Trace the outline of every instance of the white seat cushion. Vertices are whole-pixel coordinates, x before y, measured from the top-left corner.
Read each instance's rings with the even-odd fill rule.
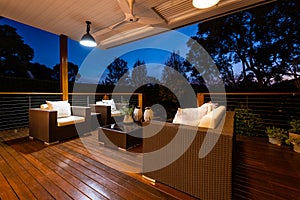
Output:
[[[79,123],[85,122],[85,118],[84,117],[74,116],[68,116],[70,117],[58,118],[57,121],[57,125],[58,127],[70,125],[74,124]]]
[[[69,101],[46,101],[46,102],[48,106],[48,110],[57,110],[57,117],[59,118],[63,117],[67,117],[71,116],[71,108],[69,103],[67,102]]]
[[[111,111],[111,115],[112,117],[117,116],[121,116],[121,112],[117,110],[115,111]]]
[[[220,122],[224,115],[226,111],[226,107],[224,106],[220,106],[218,107],[203,117],[202,117],[198,126],[201,127],[207,128],[211,128],[213,129],[217,127],[217,126]]]

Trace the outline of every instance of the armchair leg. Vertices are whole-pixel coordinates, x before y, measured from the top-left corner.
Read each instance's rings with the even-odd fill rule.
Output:
[[[44,145],[48,145],[47,146],[59,143],[59,141],[54,141],[56,142],[47,143],[49,142],[44,142]]]

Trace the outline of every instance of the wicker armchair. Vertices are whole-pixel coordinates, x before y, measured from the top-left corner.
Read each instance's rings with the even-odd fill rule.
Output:
[[[37,108],[33,108],[29,109],[29,136],[32,140],[34,138],[42,141],[46,144],[50,144],[81,135],[91,130],[91,112],[90,107],[71,106],[72,110],[72,116],[69,118],[57,118],[57,110],[48,110]]]

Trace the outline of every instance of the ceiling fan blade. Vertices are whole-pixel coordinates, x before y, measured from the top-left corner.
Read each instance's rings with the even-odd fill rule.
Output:
[[[126,16],[126,14],[130,14],[132,13],[131,8],[129,2],[130,0],[129,1],[125,0],[117,0],[119,5],[121,9]]]
[[[109,29],[113,30],[122,26],[128,23],[129,23],[126,19],[122,21],[112,25],[108,27]]]
[[[159,24],[165,22],[165,20],[160,18],[159,20],[159,18],[143,17],[136,17],[140,20],[137,21],[142,24],[148,24],[150,25],[155,24]]]
[[[107,33],[111,31],[111,29],[109,28],[102,28],[104,29],[96,30],[95,32],[91,33],[96,37],[100,35],[106,34]]]

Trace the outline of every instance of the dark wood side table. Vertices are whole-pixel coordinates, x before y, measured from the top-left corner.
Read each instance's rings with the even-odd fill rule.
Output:
[[[117,148],[124,150],[127,150],[140,144],[142,144],[142,131],[141,124],[139,123],[131,123],[127,124],[123,123],[115,123],[117,124],[112,124],[101,127],[99,127],[98,132],[98,142],[110,147]]]

